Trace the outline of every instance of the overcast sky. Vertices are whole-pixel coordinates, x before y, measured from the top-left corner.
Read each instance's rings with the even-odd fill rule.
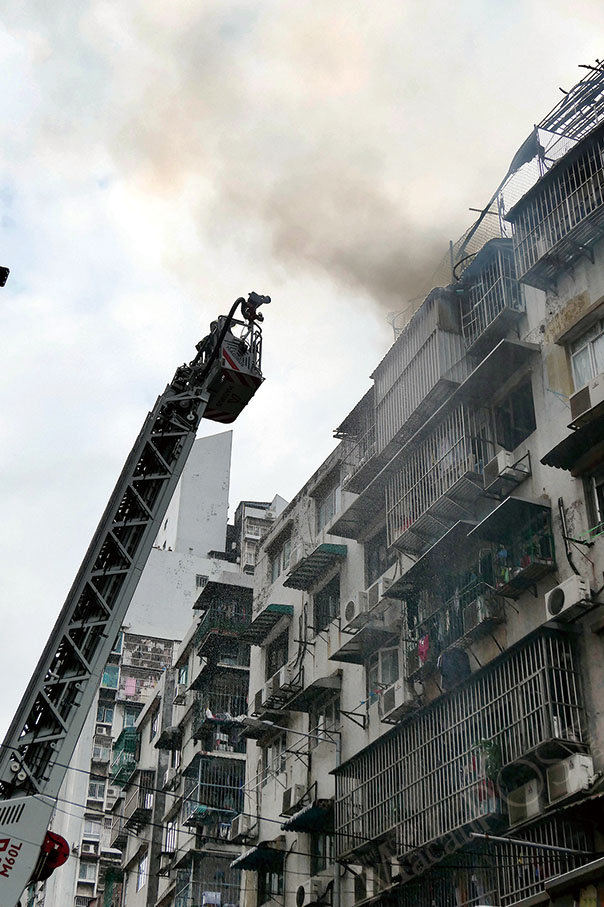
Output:
[[[235,426],[231,506],[243,498],[292,497],[333,446],[332,431],[369,386],[369,375],[393,339],[386,315],[404,309],[473,218],[468,209],[486,203],[530,129],[585,72],[576,67],[604,54],[598,43],[604,16],[600,0],[462,0],[454,5],[442,0],[326,0],[320,4],[293,0],[80,0],[3,0],[0,27],[3,90],[0,112],[0,263],[12,268],[9,283],[0,293],[3,357],[1,453],[2,638],[0,728],[4,733],[145,413],[181,361],[190,359],[210,320],[251,289],[272,295],[265,328],[265,384]],[[218,429],[204,422],[204,434]]]

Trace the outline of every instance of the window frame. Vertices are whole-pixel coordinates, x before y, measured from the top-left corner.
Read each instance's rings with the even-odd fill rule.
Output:
[[[313,623],[313,632],[315,636],[326,629],[334,620],[340,616],[341,602],[341,579],[339,570],[312,595]],[[330,586],[335,588],[337,582],[337,595],[331,593]],[[326,602],[323,601],[323,596],[327,596]]]
[[[575,393],[584,387],[599,374],[604,370],[604,363],[598,372],[599,366],[597,362],[597,355],[594,346],[598,340],[604,345],[604,318],[600,318],[584,331],[574,341],[570,342],[569,351],[572,377]],[[588,351],[590,371],[590,375],[582,384],[576,364],[580,355]]]

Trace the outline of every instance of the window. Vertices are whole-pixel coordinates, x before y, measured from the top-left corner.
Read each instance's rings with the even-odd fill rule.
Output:
[[[176,850],[177,826],[175,820],[170,820],[166,824],[164,843],[164,851],[168,853],[174,853]]]
[[[181,761],[181,749],[175,749],[170,751],[170,767],[176,769],[180,767]]]
[[[505,450],[512,451],[534,431],[536,426],[532,390],[530,379],[528,379],[514,389],[494,408],[496,431],[496,440]]]
[[[156,709],[151,719],[150,724],[149,737],[149,741],[153,740],[157,734],[159,729],[159,722],[160,716],[159,709]]]
[[[105,781],[90,781],[88,788],[88,799],[101,800],[101,802],[104,798],[105,792]]]
[[[244,564],[255,566],[256,560],[256,544],[252,542],[246,541],[244,549]]]
[[[101,832],[101,820],[97,819],[85,818],[83,836],[86,838],[99,839]]]
[[[268,679],[274,675],[279,669],[283,665],[287,662],[289,646],[289,628],[280,633],[266,648],[265,678]]]
[[[310,836],[310,872],[311,876],[317,875],[325,870],[333,861],[333,836],[322,833],[312,833]]]
[[[386,572],[386,570],[396,562],[396,555],[394,551],[388,556],[387,535],[387,529],[385,527],[367,541],[364,548],[365,554],[366,582],[366,587],[370,586]]]
[[[584,478],[587,517],[589,526],[589,536],[593,537],[604,534],[604,468],[595,473]]]
[[[111,652],[121,653],[122,649],[123,639],[123,633],[124,632],[120,631],[117,636],[114,644]]]
[[[316,499],[316,530],[319,532],[330,523],[335,515],[339,511],[341,504],[341,489],[338,478],[338,483],[333,485],[328,491]]]
[[[148,853],[145,853],[140,859],[138,865],[137,874],[136,891],[139,891],[145,884],[147,879],[148,859]]]
[[[261,905],[268,901],[275,896],[280,897],[284,894],[284,878],[283,869],[276,871],[259,871],[258,876],[258,905]]]
[[[115,665],[108,665],[105,666],[102,679],[102,686],[112,689],[117,689],[118,685],[119,671],[119,666]]]
[[[275,582],[281,573],[287,570],[289,566],[291,555],[291,536],[283,541],[282,545],[273,552],[271,558],[271,582]]]
[[[201,591],[206,586],[208,579],[208,575],[201,575],[197,574],[195,580],[196,590]]]
[[[99,703],[97,710],[97,716],[96,721],[102,723],[107,724],[111,724],[113,720],[114,711],[113,706],[106,706]]]
[[[314,594],[313,599],[313,628],[315,634],[323,630],[339,615],[340,609],[340,577],[337,573],[321,590]]]
[[[326,700],[312,707],[309,713],[310,733],[313,736],[309,740],[309,747],[314,747],[323,740],[331,740],[331,732],[338,730],[340,725],[340,699],[338,695],[337,697]]]
[[[604,319],[601,319],[571,345],[571,361],[575,391],[589,383],[592,378],[604,371]]]
[[[262,747],[261,755],[262,765],[262,786],[264,786],[272,775],[282,773],[286,771],[286,763],[287,735],[284,733],[275,738],[268,744]]]
[[[188,684],[188,664],[186,664],[178,669],[178,684]]]
[[[399,652],[397,647],[391,647],[380,650],[372,655],[367,664],[367,690],[368,702],[370,703],[376,699],[379,692],[393,684],[398,680],[400,675],[399,660]]]
[[[134,726],[136,722],[139,713],[139,709],[126,708],[124,712],[124,726],[125,728]]]
[[[78,869],[78,879],[83,881],[94,882],[96,879],[96,863],[80,861]]]

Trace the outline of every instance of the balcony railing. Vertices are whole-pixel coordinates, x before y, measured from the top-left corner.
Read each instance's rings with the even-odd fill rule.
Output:
[[[110,836],[110,847],[119,849],[123,848],[126,843],[128,837],[128,833],[125,824],[124,814],[121,812],[113,815]]]
[[[409,680],[416,681],[427,678],[436,668],[437,661],[441,653],[451,647],[472,641],[491,631],[493,627],[505,621],[505,613],[503,599],[495,595],[490,587],[483,581],[474,581],[445,602],[431,614],[419,622],[413,632],[413,638],[407,641],[407,662],[406,675]]]
[[[339,857],[354,861],[367,844],[391,835],[400,856],[419,850],[480,819],[502,820],[501,783],[507,777],[514,783],[517,765],[536,764],[542,759],[562,758],[574,749],[583,748],[581,695],[569,637],[562,634],[544,633],[500,658],[492,668],[479,673],[464,685],[413,715],[397,732],[351,759],[336,773],[336,832]]]
[[[204,854],[202,858],[194,859],[191,869],[178,871],[174,899],[174,907],[190,907],[190,905],[232,907],[239,903],[239,891],[241,876],[240,870],[230,868],[232,857],[227,859]]]
[[[200,655],[206,654],[206,646],[210,638],[222,635],[235,636],[243,632],[249,625],[251,617],[251,609],[243,609],[240,604],[226,603],[219,605],[211,606],[204,612],[195,635],[194,644]]]
[[[141,771],[137,773],[135,786],[126,798],[124,809],[124,815],[125,827],[138,829],[150,821],[154,799],[155,775],[154,771]]]
[[[467,348],[474,350],[479,341],[484,345],[490,341],[491,346],[505,335],[511,324],[518,320],[525,310],[525,304],[522,288],[517,280],[512,247],[509,240],[494,240],[482,249],[464,274],[464,281],[468,286],[467,299],[463,308],[462,329]]]
[[[240,762],[219,760],[204,756],[200,761],[197,778],[186,777],[182,809],[182,824],[205,824],[212,820],[208,813],[234,812],[238,813],[244,810],[243,801],[243,787],[245,779],[245,765]]]
[[[599,226],[604,219],[604,137],[601,128],[596,136],[588,137],[568,154],[568,163],[562,158],[550,173],[545,175],[529,194],[510,211],[509,219],[514,225],[515,252],[519,278],[525,282],[546,290],[557,277],[561,268],[566,267],[582,255],[587,255],[600,234]]]
[[[110,776],[114,784],[122,786],[128,781],[136,767],[136,753],[138,734],[135,728],[125,728],[120,734],[115,743],[113,749],[113,754],[110,769]]]
[[[469,510],[483,489],[482,473],[495,451],[495,445],[483,435],[489,424],[483,413],[473,411],[461,404],[409,455],[402,468],[389,479],[386,489],[388,544],[417,553],[421,552],[444,533],[446,529],[458,520],[467,518]]]
[[[376,450],[376,427],[373,423],[367,430],[350,448],[346,455],[346,465],[348,472],[344,481],[344,485],[348,490],[355,491],[359,490],[354,481],[360,470],[375,456]]]
[[[585,863],[588,858],[572,853],[533,848],[514,843],[497,845],[496,858],[492,848],[480,847],[476,841],[469,852],[459,852],[444,860],[439,865],[400,887],[392,901],[399,907],[453,907],[477,907],[491,903],[507,907],[542,892],[545,880],[564,874]],[[581,851],[593,850],[592,834],[584,825],[557,817],[553,817],[532,826],[528,832],[516,832],[514,837],[538,844]]]

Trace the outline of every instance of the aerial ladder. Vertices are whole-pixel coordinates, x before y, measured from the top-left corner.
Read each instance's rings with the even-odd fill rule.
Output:
[[[28,883],[43,880],[68,858],[69,846],[65,840],[47,828],[75,747],[96,694],[104,668],[196,436],[202,417],[227,424],[235,420],[262,382],[262,315],[257,309],[271,298],[254,293],[235,301],[229,313],[212,323],[212,332],[197,344],[194,360],[179,367],[147,417],[129,455],[63,607],[0,750],[0,907],[15,907]],[[239,305],[242,317],[234,318]]]

